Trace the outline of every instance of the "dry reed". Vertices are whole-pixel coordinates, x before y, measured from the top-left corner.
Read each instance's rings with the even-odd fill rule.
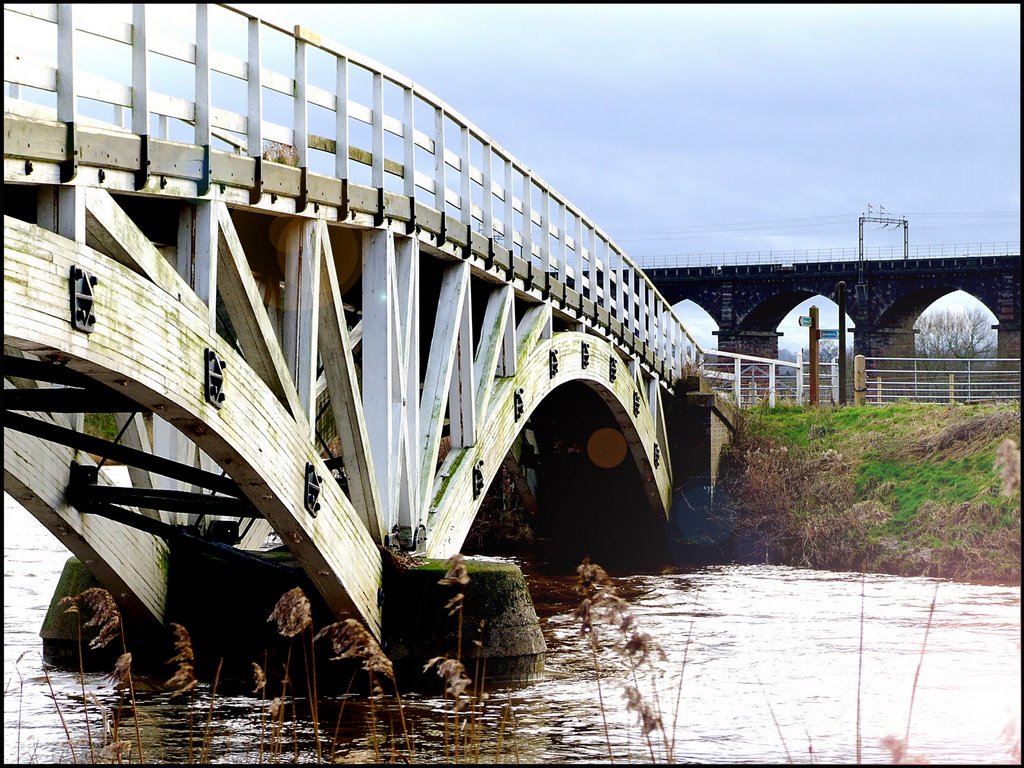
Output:
[[[312,632],[311,606],[308,599],[299,587],[294,587],[283,594],[276,604],[267,620],[276,622],[278,634],[291,640],[308,628]],[[274,709],[277,716],[274,730],[272,732],[271,754],[280,754],[284,729],[284,718],[287,707],[287,693],[291,679],[290,664],[293,645],[289,642],[281,685],[280,704]],[[319,758],[321,753],[315,703],[310,701],[311,713],[313,719],[317,753]],[[297,732],[293,730],[293,741],[295,745],[296,759],[298,751]],[[310,674],[307,674],[307,687],[309,683]],[[293,713],[296,706],[293,700]],[[302,651],[305,655],[305,645]]]
[[[108,590],[98,587],[91,587],[76,595],[63,597],[57,604],[67,612],[77,614],[78,620],[79,673],[84,698],[84,672],[81,642],[81,604],[89,608],[94,615],[84,624],[85,628],[98,627],[97,636],[88,644],[91,649],[105,648],[112,640],[120,638],[122,651],[115,665],[113,678],[120,686],[128,688],[138,751],[139,762],[145,761],[140,728],[137,715],[134,685],[131,673],[131,655],[128,651],[120,612],[112,595]],[[92,742],[91,727],[86,715],[87,732],[92,760],[95,763],[95,752]],[[123,755],[125,747],[118,746],[113,756],[119,758]],[[119,698],[117,724],[120,720],[121,702]]]
[[[599,628],[603,623],[614,630],[610,650],[627,664],[632,682],[622,684],[628,712],[634,712],[652,763],[656,760],[652,733],[660,733],[665,758],[672,763],[674,742],[670,741],[666,732],[657,687],[655,683],[659,671],[654,663],[667,660],[664,652],[648,633],[640,631],[636,618],[627,601],[618,595],[613,581],[604,569],[586,557],[577,568],[578,581],[577,590],[582,598],[574,613],[580,622],[579,638],[588,640],[597,675],[598,693],[606,744],[610,760],[614,762],[601,685],[602,672],[599,653],[601,636]],[[639,675],[642,666],[651,671],[651,701],[646,700],[641,693]]]

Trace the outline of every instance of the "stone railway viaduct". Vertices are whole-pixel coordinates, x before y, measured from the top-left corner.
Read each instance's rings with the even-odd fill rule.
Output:
[[[914,325],[921,313],[934,301],[959,289],[979,299],[997,318],[997,357],[1012,358],[1020,357],[1021,299],[1021,270],[1019,252],[996,256],[883,260],[862,262],[852,261],[845,262],[648,268],[644,271],[671,305],[689,299],[709,313],[718,324],[719,349],[770,358],[778,358],[778,325],[798,303],[819,294],[836,301],[838,282],[845,281],[847,288],[847,313],[854,322],[854,352],[869,357],[914,357]]]

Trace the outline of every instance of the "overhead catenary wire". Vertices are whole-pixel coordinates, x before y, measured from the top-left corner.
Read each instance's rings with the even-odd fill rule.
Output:
[[[608,231],[614,233],[617,242],[640,242],[700,237],[707,240],[716,237],[731,237],[743,232],[748,235],[765,234],[846,234],[849,230],[845,227],[855,227],[860,214],[833,214],[814,217],[711,223],[678,224],[654,227],[648,226],[609,227]],[[987,227],[998,221],[1009,223],[1016,219],[1019,223],[1019,211],[912,212],[901,215],[914,219],[915,229],[918,233],[944,229],[958,229]],[[927,219],[943,219],[949,223],[928,222]],[[963,219],[979,220],[975,223],[965,223]],[[954,222],[948,221],[955,218],[960,220]]]

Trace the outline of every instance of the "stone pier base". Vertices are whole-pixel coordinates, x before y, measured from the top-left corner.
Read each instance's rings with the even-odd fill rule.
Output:
[[[524,576],[518,566],[503,562],[465,559],[469,582],[464,585],[439,584],[449,569],[446,560],[429,560],[407,570],[389,568],[384,571],[383,650],[393,662],[405,688],[442,689],[443,685],[434,668],[424,674],[423,667],[432,657],[460,657],[469,677],[485,676],[487,681],[525,681],[542,675],[546,645]],[[459,613],[446,606],[461,592],[465,593],[462,601],[461,642]]]
[[[445,560],[430,560],[404,570],[385,554],[382,648],[394,664],[401,690],[443,691],[443,682],[433,669],[424,674],[423,667],[433,657],[461,658],[468,676],[476,682],[532,681],[543,674],[546,645],[524,576],[518,566],[505,562],[466,559],[469,583],[456,586],[438,584],[449,568]],[[280,636],[275,623],[267,620],[280,596],[298,585],[310,601],[313,632],[336,620],[326,605],[286,552],[261,554],[269,562],[225,562],[216,558],[172,550],[167,626],[144,632],[125,619],[125,643],[133,655],[133,671],[150,674],[158,685],[174,672],[166,661],[176,654],[169,622],[177,622],[188,630],[195,655],[195,673],[202,680],[209,680],[219,671],[220,685],[226,690],[251,690],[253,661],[263,667],[269,681],[278,679],[291,658],[289,677],[297,690],[305,690],[300,644],[311,642],[305,633],[295,639]],[[124,647],[119,636],[104,649],[89,649],[97,628],[83,626],[79,643],[79,613],[66,613],[59,600],[101,585],[74,556],[66,564],[40,633],[45,661],[61,668],[78,671],[81,645],[84,671],[110,671]],[[331,660],[327,646],[316,650],[318,687],[324,692],[347,685],[358,664]],[[459,613],[446,605],[462,591],[461,646]],[[81,616],[83,624],[94,616],[88,608]]]

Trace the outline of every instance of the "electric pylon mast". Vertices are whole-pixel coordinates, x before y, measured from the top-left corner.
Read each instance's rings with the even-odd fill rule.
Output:
[[[859,229],[858,234],[859,246],[858,269],[858,280],[856,288],[858,296],[866,297],[867,287],[864,264],[864,247],[863,228],[865,222],[882,223],[884,228],[891,226],[902,226],[904,233],[904,261],[908,260],[909,254],[908,222],[905,217],[898,218],[887,215],[883,206],[879,206],[879,213],[873,215],[872,206],[868,204],[868,214],[859,216]]]

